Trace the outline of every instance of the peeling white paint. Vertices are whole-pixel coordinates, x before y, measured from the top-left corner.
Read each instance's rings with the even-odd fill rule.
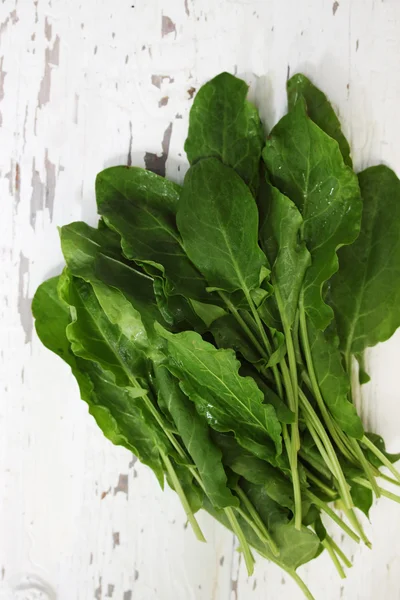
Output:
[[[148,165],[181,182],[186,168],[183,149],[192,98],[203,82],[223,69],[236,73],[252,83],[251,94],[260,107],[264,121],[271,127],[285,111],[285,87],[288,64],[292,74],[302,69],[326,91],[338,109],[352,146],[357,170],[381,160],[400,172],[400,122],[397,117],[400,80],[396,76],[400,54],[400,3],[393,0],[341,0],[337,3],[307,0],[300,11],[297,0],[171,0],[167,3],[81,0],[1,0],[0,5],[0,110],[2,118],[0,153],[1,218],[0,225],[0,439],[1,482],[0,491],[0,598],[82,600],[97,598],[163,600],[302,600],[296,586],[275,566],[259,560],[254,577],[248,579],[231,535],[206,515],[198,515],[209,544],[196,542],[174,492],[161,490],[151,473],[127,452],[104,439],[81,401],[69,368],[42,347],[35,335],[29,306],[36,287],[44,278],[58,273],[63,265],[56,226],[82,219],[95,224],[94,178],[102,168],[117,164]],[[340,582],[326,556],[300,570],[318,600],[369,600],[398,598],[400,507],[382,498],[372,510],[371,523],[364,523],[374,551],[345,542],[346,550],[356,563],[345,582]],[[368,427],[384,435],[392,452],[400,448],[397,370],[400,356],[400,335],[369,354],[373,382],[363,388],[362,415]]]

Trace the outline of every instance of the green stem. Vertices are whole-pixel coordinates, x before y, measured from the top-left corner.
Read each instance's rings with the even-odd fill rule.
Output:
[[[326,537],[322,542],[321,542],[323,546],[328,552],[332,560],[341,579],[347,578],[346,577],[346,576],[343,569],[333,548],[330,543]]]
[[[369,463],[365,457],[363,452],[357,441],[358,440],[353,439],[348,440],[352,443],[354,450],[357,455],[371,485],[371,487],[377,498],[381,497],[380,496],[380,491],[379,487],[376,482],[375,478],[370,467]]]
[[[381,477],[381,478],[390,483],[397,486],[400,486],[400,481],[394,479],[381,472],[378,470],[377,476]],[[373,465],[372,467],[374,468]]]
[[[291,468],[293,488],[294,492],[295,510],[295,526],[300,531],[302,523],[302,514],[301,491],[297,463],[297,452],[300,444],[299,439],[298,424],[296,419],[292,427],[292,434],[291,453],[289,456],[289,461]],[[245,295],[266,351],[269,356],[273,353],[271,345],[251,296],[248,290],[244,289]],[[295,412],[296,410],[290,379],[288,381],[286,362],[281,360],[282,373],[291,409]],[[279,372],[275,364],[272,368],[280,397],[283,398],[283,392],[280,380]]]
[[[272,552],[275,556],[279,556],[279,550],[276,544],[264,523],[253,505],[243,490],[242,490],[239,485],[234,489],[256,525],[263,535],[265,540],[270,547]]]
[[[289,436],[286,424],[282,424],[282,431],[285,445],[290,464],[294,497],[294,507],[295,525],[296,529],[300,530],[302,525],[302,505],[301,490],[297,460],[297,452],[293,452],[292,447],[292,443]],[[295,461],[293,460],[295,454]]]
[[[381,496],[386,497],[398,503],[400,503],[400,496],[397,495],[383,488],[379,487],[379,489]],[[369,489],[373,489],[369,481],[365,480],[360,477],[354,477],[353,481]]]
[[[339,506],[342,504],[341,508],[345,514],[350,523],[357,532],[362,540],[368,548],[372,548],[372,546],[356,516],[354,510],[348,508],[342,503],[338,502]]]
[[[196,536],[199,541],[206,541],[204,536],[196,519],[195,518],[185,494],[179,480],[170,460],[166,454],[162,451],[159,452],[169,475],[174,488],[180,499],[188,519]]]
[[[240,526],[233,512],[232,508],[226,508],[225,513],[228,519],[234,533],[238,539],[244,557],[247,570],[249,576],[253,575],[254,567],[254,558],[243,531]]]
[[[300,331],[303,349],[306,361],[311,388],[320,410],[329,432],[343,454],[348,457],[349,453],[342,441],[338,435],[332,419],[326,406],[321,393],[317,379],[314,367],[309,340],[303,297],[301,297],[299,306],[300,316]]]
[[[305,467],[304,468],[306,473],[307,479],[308,479],[314,483],[322,491],[333,500],[337,498],[337,492],[329,487],[316,476],[312,473]]]
[[[329,542],[335,552],[345,565],[346,567],[350,568],[353,566],[351,562],[340,548],[332,538],[327,534],[326,533],[326,538]]]
[[[349,509],[353,507],[353,502],[350,494],[349,487],[344,476],[343,472],[332,444],[325,430],[313,408],[304,393],[300,389],[300,399],[302,408],[304,409],[311,420],[314,427],[319,437],[323,443],[331,465],[334,470],[333,475],[337,478],[343,500],[345,504]]]
[[[311,492],[307,490],[306,494],[314,504],[328,515],[337,525],[355,541],[358,543],[360,542],[359,536],[349,527],[347,525],[328,505]]]
[[[324,477],[328,479],[331,477],[331,472],[326,466],[325,462],[319,462],[315,457],[311,455],[302,447],[299,452],[299,455],[304,462],[306,462],[320,474]]]
[[[364,435],[361,441],[367,448],[371,450],[371,451],[381,462],[383,466],[387,467],[398,481],[400,482],[400,474],[390,461],[373,443],[368,437]]]
[[[252,331],[229,298],[228,295],[221,291],[218,291],[220,296],[229,310],[237,321],[245,333],[246,333],[256,349],[264,359],[268,360],[269,356],[264,349]]]

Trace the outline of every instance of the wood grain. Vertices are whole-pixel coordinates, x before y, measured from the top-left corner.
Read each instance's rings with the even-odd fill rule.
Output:
[[[0,599],[103,600],[253,600],[301,599],[301,593],[277,568],[260,560],[253,578],[248,580],[231,535],[205,515],[199,516],[209,544],[199,544],[186,526],[183,512],[173,492],[162,492],[150,472],[122,449],[115,448],[101,436],[82,401],[68,368],[41,346],[33,330],[30,301],[39,282],[60,270],[62,262],[56,226],[82,219],[95,224],[94,177],[100,169],[115,164],[158,165],[174,180],[180,181],[186,168],[183,146],[193,94],[204,81],[224,69],[246,78],[268,128],[274,124],[284,111],[286,76],[302,70],[327,92],[337,108],[350,141],[357,170],[382,160],[400,173],[400,121],[398,117],[400,41],[400,5],[398,0],[285,0],[171,0],[164,2],[153,0],[2,0],[0,7],[0,270],[0,461]],[[318,600],[364,600],[400,598],[398,573],[400,566],[400,507],[382,498],[373,509],[367,531],[373,543],[373,551],[349,543],[346,548],[356,563],[345,582],[339,581],[326,556],[300,570]],[[385,436],[390,450],[400,449],[398,374],[400,335],[368,354],[372,383],[363,388],[361,410],[366,425]]]

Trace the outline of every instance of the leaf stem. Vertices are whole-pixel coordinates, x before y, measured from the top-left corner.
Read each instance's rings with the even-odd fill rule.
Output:
[[[337,498],[337,492],[329,487],[316,476],[312,473],[305,467],[303,467],[305,470],[308,479],[314,483],[318,487],[328,496],[333,500]]]
[[[235,490],[243,504],[246,508],[249,514],[252,518],[257,527],[264,537],[264,541],[270,546],[271,550],[275,556],[279,556],[279,550],[276,544],[264,523],[253,505],[243,490],[238,485]]]
[[[339,505],[342,504],[341,508],[345,514],[348,519],[350,523],[357,532],[362,540],[368,548],[372,548],[372,544],[367,537],[362,527],[357,518],[353,509],[348,509],[344,504],[339,502]]]
[[[393,493],[383,488],[379,487],[379,489],[381,496],[386,497],[400,504],[400,496]],[[353,481],[368,489],[372,489],[370,482],[360,477],[354,477]]]
[[[241,549],[243,553],[247,570],[249,576],[253,574],[254,568],[254,558],[243,531],[240,526],[232,509],[229,507],[225,509],[225,513],[228,519],[234,533],[238,539]]]
[[[375,494],[378,499],[380,495],[380,489],[376,482],[376,481],[369,463],[365,457],[363,452],[356,439],[348,439],[352,444],[355,452],[358,456],[361,464],[364,470],[371,485],[371,488]]]
[[[346,506],[350,509],[353,507],[353,502],[350,493],[349,487],[346,480],[336,454],[328,435],[325,430],[313,408],[304,393],[300,389],[300,399],[302,408],[304,409],[323,444],[325,448],[326,453],[329,458],[329,463],[333,470],[332,474],[337,478],[343,500]]]
[[[367,448],[371,450],[371,451],[382,463],[382,465],[387,467],[398,481],[400,482],[400,474],[390,461],[373,443],[368,437],[364,435],[361,441]]]
[[[188,501],[181,485],[178,477],[173,467],[171,462],[166,454],[162,451],[159,451],[168,473],[170,477],[175,490],[179,497],[188,519],[196,536],[199,541],[205,542],[206,540],[194,515],[191,509]]]
[[[340,517],[324,502],[311,492],[307,489],[306,494],[314,504],[327,514],[337,525],[355,541],[358,543],[360,542],[360,538]]]
[[[353,566],[351,562],[344,553],[341,549],[331,537],[327,534],[326,533],[326,538],[329,542],[335,552],[345,565],[346,567],[350,568]]]
[[[337,571],[341,579],[345,579],[347,577],[346,576],[343,569],[333,548],[330,542],[326,537],[325,539],[321,541],[321,542],[323,546],[328,552]]]

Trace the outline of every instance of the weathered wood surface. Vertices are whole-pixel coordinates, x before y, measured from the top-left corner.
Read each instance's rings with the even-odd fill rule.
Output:
[[[201,545],[186,526],[183,512],[173,492],[162,493],[151,474],[123,450],[107,442],[88,415],[68,368],[41,346],[33,330],[30,304],[35,288],[46,277],[59,271],[62,262],[56,226],[79,219],[95,223],[94,178],[99,169],[115,164],[164,165],[169,177],[180,181],[185,169],[183,145],[193,93],[204,81],[223,69],[245,77],[269,127],[285,110],[285,82],[288,74],[302,69],[326,91],[338,109],[351,144],[357,169],[382,160],[400,173],[400,121],[398,117],[400,42],[400,3],[396,0],[259,0],[117,0],[2,0],[0,7],[0,161],[1,208],[0,229],[0,462],[0,598],[24,600],[106,600],[250,600],[301,599],[301,592],[275,567],[260,560],[251,581],[234,551],[233,537],[205,515],[199,518],[210,543]],[[382,498],[374,508],[366,528],[374,550],[347,544],[355,564],[345,582],[339,581],[327,557],[299,570],[319,600],[394,600],[400,597],[400,507]],[[362,415],[368,426],[384,435],[391,450],[400,448],[399,359],[400,335],[369,354],[373,382],[363,389]]]

